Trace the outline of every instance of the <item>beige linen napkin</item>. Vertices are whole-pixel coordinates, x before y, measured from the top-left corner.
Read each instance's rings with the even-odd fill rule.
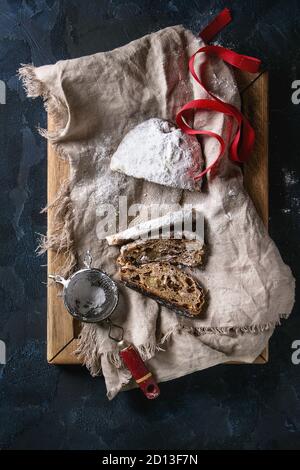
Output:
[[[126,196],[129,207],[132,203],[161,204],[173,211],[173,204],[191,204],[205,215],[205,238],[210,252],[205,269],[195,270],[194,274],[209,292],[208,308],[204,316],[195,321],[184,318],[165,308],[160,308],[156,302],[122,286],[119,306],[112,319],[124,327],[127,340],[133,342],[160,382],[231,360],[253,361],[264,348],[276,325],[291,312],[294,300],[294,280],[290,270],[283,262],[244,189],[240,170],[225,157],[216,178],[209,177],[207,186],[202,193],[178,190],[139,180],[111,171],[109,166],[110,158],[126,133],[139,123],[154,117],[174,121],[178,109],[190,99],[207,98],[205,91],[189,76],[188,59],[203,43],[190,32],[180,26],[167,28],[146,36],[118,49],[42,67],[24,66],[20,71],[29,97],[43,96],[49,113],[56,119],[56,131],[52,136],[41,130],[50,140],[60,156],[69,160],[71,171],[70,181],[56,200],[57,227],[44,243],[44,249],[50,248],[68,253],[68,260],[62,271],[69,272],[82,265],[84,255],[89,248],[93,254],[95,265],[115,277],[118,248],[108,246],[105,240],[99,239],[104,229],[103,205],[108,203],[119,210],[119,196]],[[107,336],[107,328],[101,324],[85,324],[81,333],[79,353],[93,376],[103,372],[109,398],[113,398],[130,380],[130,375],[121,363],[115,345]],[[217,59],[210,60],[205,80],[212,91],[227,102],[239,106],[239,94],[231,70]],[[224,115],[201,113],[195,120],[195,127],[201,126],[220,134],[224,134]],[[206,166],[215,158],[218,143],[206,138],[202,146]],[[112,215],[109,223],[112,234],[116,228]],[[140,220],[146,217],[141,213]]]

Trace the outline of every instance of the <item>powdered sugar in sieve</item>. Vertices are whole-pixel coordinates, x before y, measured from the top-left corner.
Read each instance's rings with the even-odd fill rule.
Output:
[[[71,276],[65,295],[65,301],[73,315],[83,317],[87,319],[96,317],[101,320],[101,316],[106,317],[112,306],[112,283],[107,281],[107,276],[97,270],[83,270],[77,273],[73,278]]]

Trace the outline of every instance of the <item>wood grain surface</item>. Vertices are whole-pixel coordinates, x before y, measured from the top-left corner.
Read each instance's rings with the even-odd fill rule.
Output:
[[[238,71],[236,75],[237,81],[241,95],[243,112],[250,120],[256,132],[256,141],[253,153],[248,163],[244,165],[244,184],[266,226],[268,225],[268,76],[267,72],[254,75]],[[62,289],[51,282],[48,287],[47,332],[47,358],[49,363],[56,364],[80,364],[74,353],[76,348],[78,333],[80,326],[67,312],[63,304],[63,300],[59,295]],[[48,205],[53,202],[61,186],[68,177],[69,172],[68,163],[57,156],[53,148],[49,142],[48,147]],[[63,260],[63,255],[57,256],[52,250],[48,250],[48,274],[59,273]],[[52,233],[54,226],[54,209],[48,209],[48,235]],[[266,363],[268,359],[268,347],[256,360],[255,363]],[[48,130],[54,130],[50,114],[48,120]]]

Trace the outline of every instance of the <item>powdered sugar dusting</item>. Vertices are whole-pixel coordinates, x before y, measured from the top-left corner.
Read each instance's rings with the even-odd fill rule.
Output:
[[[284,179],[286,186],[290,186],[299,183],[299,179],[295,171],[290,171],[286,169],[283,169]]]
[[[111,169],[138,178],[142,178],[152,182],[168,186],[192,190],[198,189],[198,185],[194,181],[192,177],[192,171],[196,166],[198,170],[202,165],[201,148],[196,137],[187,135],[167,121],[156,118],[152,118],[140,124],[133,129],[125,136],[111,160]]]
[[[282,168],[283,180],[285,188],[285,196],[286,208],[281,209],[282,213],[286,215],[293,214],[300,214],[300,199],[297,193],[297,187],[299,184],[299,178],[295,170],[286,168]]]
[[[126,188],[127,184],[127,178],[124,174],[112,172],[110,168],[110,161],[113,151],[116,147],[114,144],[112,139],[108,137],[103,137],[101,145],[97,147],[97,150],[94,155],[95,166],[93,170],[99,175],[101,175],[101,181],[99,178],[99,184],[95,187],[93,192],[90,197],[92,198],[95,205],[105,204],[108,202],[117,208],[120,193],[121,195]]]
[[[229,94],[233,95],[238,92],[237,91],[237,86],[230,76],[218,75],[213,71],[211,76],[210,79],[210,91],[216,96],[221,99],[226,101],[228,93]]]

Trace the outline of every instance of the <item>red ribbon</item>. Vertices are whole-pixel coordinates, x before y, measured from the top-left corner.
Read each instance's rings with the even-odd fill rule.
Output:
[[[196,73],[194,65],[196,56],[201,53],[205,53],[208,56],[217,56],[225,62],[241,70],[253,73],[259,72],[261,61],[255,58],[239,54],[231,50],[218,46],[212,45],[208,45],[201,48],[190,58],[189,65],[189,69],[193,77],[203,88],[212,99],[203,99],[193,100],[184,105],[179,111],[176,117],[176,122],[179,128],[187,134],[194,135],[204,135],[212,137],[218,140],[220,147],[219,152],[214,162],[210,165],[202,172],[193,176],[196,181],[202,178],[207,172],[215,167],[225,152],[227,148],[230,144],[229,155],[232,160],[236,162],[242,162],[246,161],[253,148],[255,140],[255,132],[249,122],[237,108],[225,102],[218,98],[209,91],[201,80],[207,62],[203,63],[200,68],[200,78]],[[197,110],[214,111],[222,113],[230,118],[230,120],[227,125],[227,136],[226,143],[222,137],[216,133],[206,130],[193,129],[187,123],[189,117],[192,110]],[[201,39],[211,40],[213,36],[231,21],[230,11],[225,9],[200,33]],[[233,139],[232,132],[234,121],[237,125],[237,129]]]
[[[222,11],[221,11],[215,19],[211,21],[207,27],[203,29],[199,35],[205,43],[209,43],[213,38],[216,35],[228,24],[230,23],[232,19],[230,9],[226,8]]]

